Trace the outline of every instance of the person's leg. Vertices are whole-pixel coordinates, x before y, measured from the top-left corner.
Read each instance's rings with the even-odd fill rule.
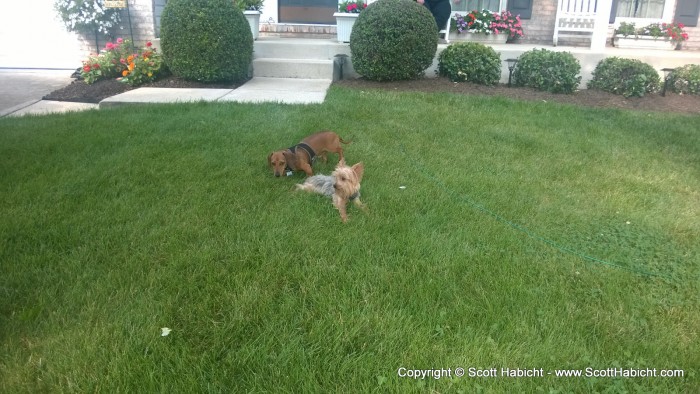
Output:
[[[431,4],[430,8],[431,12],[434,16],[439,30],[445,29],[446,25],[451,13],[451,8],[449,0],[441,0]]]

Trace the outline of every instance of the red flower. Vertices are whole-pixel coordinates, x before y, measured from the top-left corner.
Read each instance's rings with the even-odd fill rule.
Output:
[[[92,68],[96,70],[100,68],[100,65],[98,63],[94,63],[96,64],[93,64]]]
[[[150,48],[152,45],[152,44],[149,40],[146,44],[146,47]]]
[[[83,68],[83,70],[85,73],[89,73],[91,71],[91,67],[89,65],[85,65]]]

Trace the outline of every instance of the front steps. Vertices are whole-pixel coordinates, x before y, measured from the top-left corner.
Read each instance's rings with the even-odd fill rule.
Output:
[[[340,78],[340,61],[343,60],[336,55],[350,55],[348,44],[337,43],[334,39],[313,39],[285,38],[265,36],[261,36],[255,42],[253,58],[253,77],[336,80]]]

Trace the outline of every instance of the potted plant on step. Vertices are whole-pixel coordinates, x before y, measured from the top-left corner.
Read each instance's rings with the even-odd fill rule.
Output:
[[[522,24],[519,15],[514,17],[509,11],[493,12],[485,9],[480,11],[476,10],[470,11],[467,15],[455,14],[451,23],[449,36],[450,40],[461,41],[468,41],[495,44],[504,44],[509,39],[514,40],[523,36]]]
[[[259,23],[260,19],[261,11],[263,7],[263,0],[234,0],[234,4],[243,12],[250,26],[254,41],[258,38],[259,34]]]
[[[687,40],[689,36],[684,30],[685,26],[681,23],[653,23],[641,28],[636,28],[635,23],[630,23],[622,22],[619,27],[615,30],[614,43],[614,47],[629,49],[647,49],[680,50],[683,42]]]
[[[337,22],[337,38],[338,42],[349,42],[353,26],[361,11],[362,11],[368,6],[363,0],[357,0],[353,1],[343,1],[338,4],[338,12],[333,14]]]

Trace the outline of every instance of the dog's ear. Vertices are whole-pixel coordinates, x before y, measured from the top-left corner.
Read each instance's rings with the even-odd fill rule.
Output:
[[[286,150],[282,152],[285,158],[287,166],[292,169],[296,169],[297,168],[296,161],[296,155],[290,151]]]
[[[347,166],[347,165],[344,158],[340,160],[339,161],[336,167],[342,167]]]
[[[364,170],[364,166],[362,162],[358,162],[360,163],[357,163],[351,167],[353,171],[357,176],[358,180],[358,182],[361,182],[363,176]]]
[[[272,164],[271,159],[274,152],[272,153],[270,153],[267,158],[269,168],[270,167],[272,167]]]

